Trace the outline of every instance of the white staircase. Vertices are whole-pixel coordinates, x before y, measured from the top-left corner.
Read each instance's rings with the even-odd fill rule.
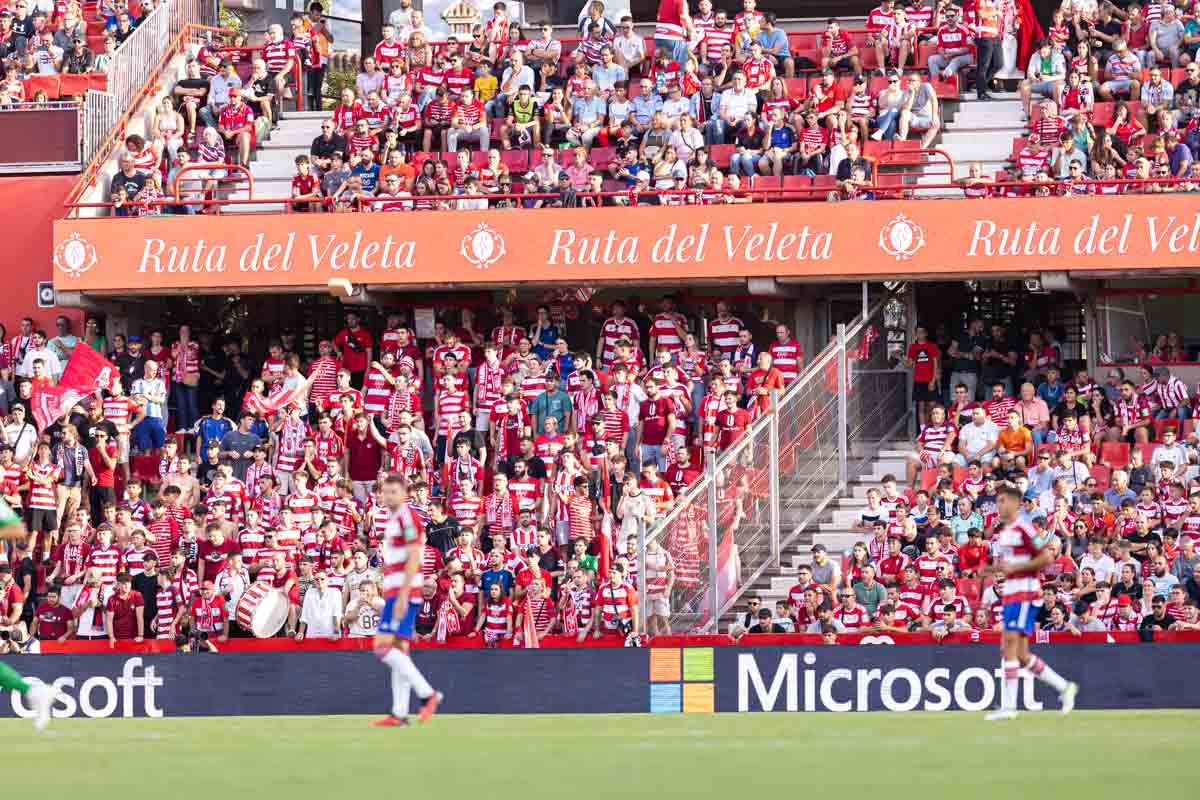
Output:
[[[884,442],[872,463],[870,470],[848,486],[846,494],[832,503],[816,524],[800,535],[799,540],[787,548],[782,555],[780,568],[768,572],[747,591],[746,596],[758,596],[772,609],[775,602],[786,598],[788,590],[796,583],[796,574],[800,565],[812,562],[811,547],[818,543],[826,546],[830,559],[840,560],[843,554],[851,549],[856,541],[866,541],[872,535],[870,531],[854,531],[851,526],[860,519],[862,511],[866,506],[866,495],[869,488],[878,487],[882,478],[889,473],[895,476],[902,485],[905,477],[906,455],[912,450],[909,442]]]
[[[944,125],[937,146],[948,153],[954,161],[957,172],[956,178],[965,177],[970,162],[981,162],[984,176],[991,177],[1005,166],[1011,154],[1013,139],[1024,134],[1025,126],[1021,104],[1016,93],[995,92],[991,101],[978,101],[971,92],[962,98],[952,119]],[[919,179],[918,184],[933,184],[946,182],[940,175]],[[959,192],[946,190],[945,195],[961,196]],[[943,192],[934,191],[925,194],[939,194]]]
[[[268,139],[257,151],[250,167],[254,180],[254,197],[271,198],[287,198],[291,192],[291,180],[295,172],[294,160],[298,155],[308,154],[313,139],[320,134],[320,121],[330,118],[330,111],[285,111],[283,119]],[[284,202],[247,204],[231,207],[237,213],[275,213],[284,211]],[[240,187],[230,195],[230,199],[249,199],[248,188]]]

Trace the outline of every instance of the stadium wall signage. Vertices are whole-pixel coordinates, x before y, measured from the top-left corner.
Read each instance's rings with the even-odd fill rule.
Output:
[[[981,710],[994,705],[999,681],[994,650],[967,645],[911,646],[653,648],[516,651],[424,650],[417,655],[423,669],[447,695],[447,713],[677,713],[681,712]],[[41,655],[20,659],[20,669],[30,676],[54,684],[65,699],[54,709],[57,717],[158,717],[232,715],[375,714],[388,707],[389,693],[385,673],[371,654],[362,652],[272,653],[208,655]],[[1200,644],[1067,644],[1043,648],[1056,669],[1081,683],[1080,708],[1200,708],[1200,684],[1193,680]],[[1045,688],[1026,678],[1021,689],[1021,706],[1031,710],[1058,707]],[[0,697],[0,717],[29,715],[18,694]]]
[[[732,279],[764,276],[821,279],[943,275],[969,273],[1033,274],[1041,270],[1110,271],[1193,268],[1200,265],[1200,196],[1172,194],[1169,213],[1155,194],[1116,197],[865,202],[837,204],[753,203],[682,213],[675,207],[408,212],[359,214],[227,215],[59,220],[54,225],[54,272],[57,291],[169,293],[182,290],[324,288],[335,278],[361,285],[491,285],[643,279]]]

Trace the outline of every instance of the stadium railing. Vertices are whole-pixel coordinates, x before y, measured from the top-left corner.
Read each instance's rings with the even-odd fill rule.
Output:
[[[733,446],[706,459],[706,474],[684,493],[674,509],[648,532],[648,538],[656,538],[675,556],[676,586],[670,622],[672,632],[713,632],[742,595],[783,562],[783,554],[869,464],[880,443],[890,440],[909,425],[910,382],[907,370],[890,367],[882,340],[883,312],[889,298],[884,298],[847,325],[838,325],[837,334],[781,396],[771,395],[770,406]]]
[[[930,200],[981,199],[985,197],[1026,198],[1075,196],[1069,184],[1063,181],[1035,182],[983,182],[970,185],[960,181],[917,185],[895,185],[879,184],[863,190],[871,195],[855,198],[843,197],[831,186],[800,186],[739,189],[733,196],[739,200],[754,202],[798,202],[832,200],[849,202],[891,199]],[[182,205],[203,205],[215,213],[223,210],[236,210],[241,206],[280,205],[282,214],[292,212],[292,197],[255,195],[252,183],[239,170],[237,176],[210,179],[222,184],[245,183],[249,194],[239,199],[210,198],[181,202],[173,198],[164,198],[144,203],[145,207],[158,209]],[[1079,194],[1108,195],[1147,193],[1162,185],[1166,194],[1200,194],[1200,180],[1188,178],[1129,179],[1080,181],[1089,191]],[[562,197],[556,193],[519,193],[466,195],[411,195],[397,200],[432,207],[472,200],[557,201]],[[720,202],[697,203],[695,198],[707,190],[686,189],[682,190],[649,190],[638,193],[639,199],[676,198],[680,206],[701,205],[720,206]],[[81,202],[69,197],[64,204],[68,218],[86,210],[96,212],[114,208],[110,202]],[[576,192],[580,208],[584,199],[630,198],[629,191]],[[234,164],[205,164],[204,169],[218,171],[238,170]],[[369,196],[358,204],[361,211],[381,200],[391,199]],[[945,194],[950,190],[962,192],[962,198]],[[647,207],[657,203],[641,202]],[[234,187],[222,185],[223,191]]]
[[[68,197],[69,201],[78,200],[96,181],[104,164],[123,141],[127,124],[142,110],[141,105],[159,89],[159,80],[166,67],[187,43],[198,39],[205,31],[226,34],[233,32],[214,27],[218,23],[217,4],[214,0],[166,0],[147,17],[115,52],[106,88],[102,91],[89,90],[84,100],[81,162],[86,165]]]

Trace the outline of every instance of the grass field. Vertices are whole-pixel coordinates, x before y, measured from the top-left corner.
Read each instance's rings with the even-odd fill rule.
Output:
[[[640,716],[443,716],[418,729],[372,729],[362,717],[318,717],[56,720],[45,735],[35,736],[28,721],[0,721],[0,757],[6,790],[51,798],[84,787],[89,800],[159,796],[174,799],[257,796],[262,797],[404,797],[406,788],[426,790],[419,797],[489,800],[494,797],[541,798],[718,797],[751,800],[754,791],[802,797],[814,791],[885,792],[887,798],[989,799],[1151,797],[1178,795],[1195,779],[1200,729],[1195,711],[1028,713],[1013,722],[984,724],[982,713],[773,714]]]

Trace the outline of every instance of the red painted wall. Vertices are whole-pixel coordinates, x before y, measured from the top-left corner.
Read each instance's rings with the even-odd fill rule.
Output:
[[[4,284],[0,293],[0,320],[12,336],[21,317],[32,316],[36,327],[44,328],[50,336],[54,335],[54,318],[61,313],[74,318],[73,329],[77,335],[82,329],[82,314],[78,310],[58,308],[38,309],[36,293],[37,281],[52,280],[52,222],[64,214],[62,204],[77,175],[61,176],[33,176],[0,178],[0,218],[11,221],[22,233],[8,239],[4,255],[7,266]]]

